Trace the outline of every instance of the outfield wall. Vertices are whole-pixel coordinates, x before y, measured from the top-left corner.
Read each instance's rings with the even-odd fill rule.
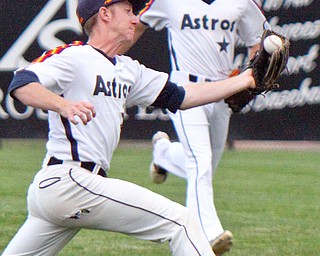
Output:
[[[267,18],[275,30],[290,38],[292,47],[288,65],[289,73],[280,78],[281,90],[269,93],[264,97],[259,97],[251,107],[246,109],[243,114],[232,115],[230,129],[230,138],[235,139],[258,140],[320,140],[320,65],[319,61],[320,33],[320,21],[319,17],[320,1],[316,0],[263,0],[261,4]],[[18,7],[8,0],[1,0],[0,4],[2,17],[1,27],[0,68],[0,138],[37,137],[45,137],[47,132],[47,115],[44,111],[26,108],[7,95],[7,87],[12,78],[12,71],[19,67],[26,65],[45,50],[53,48],[66,42],[85,39],[74,12],[77,0],[58,0],[42,1],[38,0],[20,1]],[[158,129],[165,130],[174,136],[174,131],[168,117],[165,112],[155,109],[132,108],[127,110],[126,120],[123,127],[122,137],[129,139],[136,138],[141,139],[148,138]],[[159,32],[148,31],[128,54],[148,66],[159,70],[168,72],[170,68],[166,43],[166,31]],[[241,47],[235,59],[235,63],[242,63],[244,56]]]

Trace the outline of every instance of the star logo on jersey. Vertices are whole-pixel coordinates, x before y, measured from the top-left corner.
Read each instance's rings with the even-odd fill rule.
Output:
[[[220,46],[220,52],[225,51],[227,54],[227,51],[228,53],[227,48],[230,43],[227,42],[225,38],[223,38],[223,42],[217,42]]]
[[[212,4],[215,0],[200,0],[202,1],[208,4],[208,5]]]

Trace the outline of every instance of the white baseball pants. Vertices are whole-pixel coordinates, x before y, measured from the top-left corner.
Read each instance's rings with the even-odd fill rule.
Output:
[[[208,241],[212,241],[224,231],[216,210],[214,203],[213,182],[213,178],[225,148],[229,127],[229,123],[231,112],[228,106],[224,101],[214,103],[182,111],[179,111],[175,114],[169,113],[180,142],[175,142],[171,143],[166,140],[160,140],[154,145],[153,158],[154,163],[164,168],[174,174],[187,180],[187,188],[186,205],[198,218],[207,237]],[[187,74],[177,71],[172,73],[171,81],[181,84],[190,83],[187,79]]]
[[[29,214],[26,221],[1,255],[6,256],[12,255],[19,256],[57,255],[63,248],[78,232],[82,228],[121,232],[142,239],[161,242],[168,241],[173,255],[186,256],[200,255],[205,256],[214,254],[199,224],[188,209],[146,189],[125,181],[109,178],[103,178],[75,165],[62,164],[46,167],[39,171],[29,189],[27,200]]]

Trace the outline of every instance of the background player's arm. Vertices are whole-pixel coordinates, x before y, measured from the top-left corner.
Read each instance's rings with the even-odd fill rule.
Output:
[[[24,104],[28,106],[45,110],[50,110],[56,112],[60,114],[64,117],[69,119],[73,124],[78,124],[78,122],[75,118],[75,116],[78,116],[84,124],[87,124],[96,114],[94,106],[87,102],[82,101],[74,102],[68,100],[48,90],[38,82],[33,82],[13,90],[11,95],[19,100]]]

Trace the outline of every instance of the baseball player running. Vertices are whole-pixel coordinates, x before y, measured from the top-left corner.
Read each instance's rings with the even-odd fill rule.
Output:
[[[135,41],[149,27],[156,30],[167,29],[172,72],[170,78],[172,82],[182,85],[192,82],[216,81],[227,78],[234,68],[233,61],[237,39],[240,38],[248,48],[250,59],[258,49],[260,40],[266,19],[254,1],[250,0],[152,0],[140,14],[140,22],[137,27]],[[221,254],[230,249],[232,241],[232,232],[224,230],[217,214],[214,204],[212,181],[225,147],[228,132],[229,122],[231,112],[226,103],[222,99],[221,101],[184,111],[178,111],[174,113],[169,113],[179,139],[181,143],[171,143],[167,134],[162,132],[156,133],[153,138],[154,152],[150,170],[153,180],[157,183],[164,182],[168,171],[187,180],[186,206],[192,210],[199,220],[208,240],[217,254]]]
[[[49,133],[47,145],[47,153],[42,165],[29,188],[27,197],[28,209],[27,219],[3,252],[3,256],[13,255],[18,256],[57,255],[72,238],[83,228],[119,232],[152,241],[168,241],[173,255],[188,256],[199,255],[206,256],[215,255],[204,234],[197,219],[187,208],[137,185],[124,181],[107,177],[112,155],[118,143],[125,107],[135,105],[151,105],[168,109],[172,112],[220,100],[240,91],[256,87],[251,68],[237,77],[218,82],[187,84],[182,87],[168,81],[168,74],[149,69],[128,57],[116,54],[121,45],[132,41],[138,20],[134,13],[142,8],[142,1],[128,0],[80,0],[77,7],[77,13],[80,21],[89,37],[86,43],[76,42],[59,47],[44,54],[27,67],[17,70],[9,87],[9,93],[26,105],[48,110]]]

